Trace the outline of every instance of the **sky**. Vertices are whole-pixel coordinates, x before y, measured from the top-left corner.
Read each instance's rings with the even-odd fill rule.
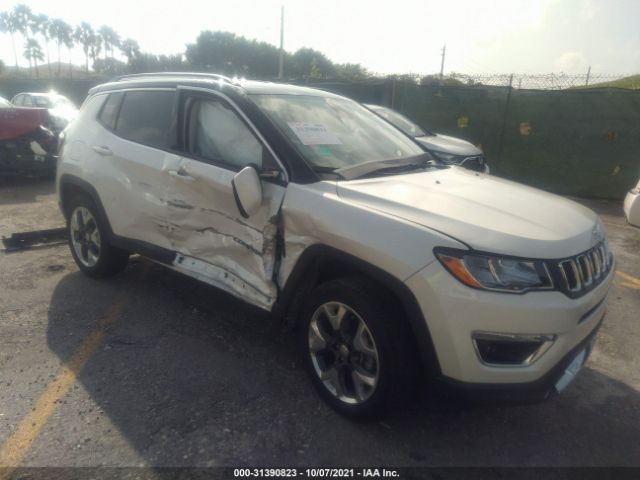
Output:
[[[193,43],[201,30],[225,30],[253,39],[279,44],[281,4],[285,7],[285,50],[292,52],[301,47],[310,47],[321,51],[337,63],[358,63],[375,73],[411,73],[426,74],[439,72],[442,46],[446,44],[445,73],[487,74],[502,73],[553,73],[584,74],[590,65],[594,75],[640,73],[640,0],[396,0],[392,2],[351,0],[183,0],[177,1],[109,0],[25,0],[18,2],[2,0],[0,10],[10,9],[16,3],[26,3],[35,12],[61,18],[73,25],[86,20],[95,27],[106,24],[118,31],[121,36],[136,39],[144,51],[157,54],[184,53],[186,43]],[[0,58],[8,65],[15,64],[9,35],[0,35]],[[74,63],[83,64],[85,59],[78,48],[71,56]],[[19,56],[23,39],[17,38]],[[27,66],[27,60],[19,57],[20,65]],[[52,61],[57,58],[52,45]],[[67,54],[63,53],[63,62],[68,60]]]

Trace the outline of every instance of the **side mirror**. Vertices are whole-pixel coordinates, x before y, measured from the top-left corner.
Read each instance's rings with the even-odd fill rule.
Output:
[[[263,194],[261,182],[257,170],[252,166],[246,166],[234,176],[231,183],[235,200],[241,214],[245,219],[257,212],[262,203]]]

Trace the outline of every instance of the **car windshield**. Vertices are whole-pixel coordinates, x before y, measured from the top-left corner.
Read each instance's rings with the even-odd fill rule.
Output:
[[[383,161],[388,162],[399,161],[424,155],[424,151],[410,139],[371,112],[354,101],[343,98],[301,95],[258,94],[251,96],[256,103],[274,122],[305,159],[318,171],[325,169],[330,171],[362,164]]]
[[[419,137],[427,135],[427,132],[404,116],[390,109],[380,106],[370,105],[369,108],[408,135],[415,137]]]

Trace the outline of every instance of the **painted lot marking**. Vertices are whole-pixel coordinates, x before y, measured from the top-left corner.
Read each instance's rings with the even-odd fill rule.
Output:
[[[8,480],[12,473],[17,468],[55,409],[57,404],[67,393],[88,361],[101,343],[108,327],[116,322],[133,294],[130,288],[118,294],[104,316],[99,321],[96,329],[86,336],[82,343],[69,360],[63,365],[54,379],[46,388],[37,401],[31,412],[24,417],[15,431],[0,448],[0,480]],[[148,271],[148,265],[145,265],[140,275],[137,276],[138,280]]]
[[[623,286],[634,289],[640,289],[640,279],[637,278],[625,273],[620,271],[616,271],[616,274],[625,280],[620,284]]]

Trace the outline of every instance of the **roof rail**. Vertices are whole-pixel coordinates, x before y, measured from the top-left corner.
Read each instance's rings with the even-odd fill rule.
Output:
[[[226,81],[233,84],[237,83],[232,79],[223,75],[212,73],[184,72],[153,72],[149,73],[145,73],[129,74],[116,77],[115,81],[140,78],[155,77],[174,77],[179,76],[184,77],[207,78]]]

